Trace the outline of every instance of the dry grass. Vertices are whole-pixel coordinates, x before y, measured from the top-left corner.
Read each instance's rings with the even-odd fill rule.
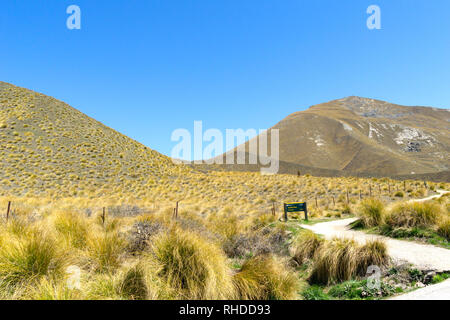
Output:
[[[439,223],[443,218],[443,214],[441,206],[436,203],[428,201],[429,202],[422,202],[412,203],[408,202],[397,204],[390,209],[386,219],[386,224],[393,227],[432,227]]]
[[[29,285],[40,281],[46,277],[50,279],[59,279],[64,275],[65,268],[70,261],[65,253],[59,247],[57,241],[44,230],[35,229],[24,235],[18,236],[11,233],[2,234],[2,238],[0,250],[0,281],[1,285],[5,290],[13,292],[20,287],[25,285]]]
[[[309,278],[309,283],[320,284],[328,284],[336,282],[340,282],[349,280],[357,276],[361,276],[365,275],[368,266],[373,265],[377,265],[380,267],[388,263],[388,259],[387,250],[385,244],[378,241],[368,242],[362,246],[357,244],[354,240],[346,239],[334,239],[324,243],[320,248],[315,255],[311,274]]]
[[[292,299],[297,297],[297,276],[286,263],[287,253],[273,248],[287,249],[286,241],[287,233],[277,222],[282,215],[283,202],[308,201],[311,217],[339,216],[343,213],[351,213],[358,204],[360,191],[366,197],[371,187],[377,196],[389,199],[388,186],[395,190],[403,187],[403,182],[390,179],[367,179],[351,177],[332,178],[284,175],[263,175],[259,173],[206,171],[188,166],[173,164],[170,159],[103,125],[61,102],[46,96],[1,83],[0,88],[0,175],[0,299],[188,299]],[[327,279],[338,279],[357,274],[370,262],[384,262],[383,244],[373,244],[362,249],[351,244],[323,242],[313,235],[306,233],[297,238],[291,248],[293,256],[299,264],[309,259],[333,268]],[[145,249],[130,253],[130,233],[138,222],[158,225],[158,231],[147,238],[138,238]],[[67,289],[65,269],[70,263],[78,266],[82,272],[81,284],[83,290]],[[235,243],[238,238],[250,242],[242,257],[226,257],[223,248],[226,244]],[[380,222],[383,215],[374,203],[368,205],[367,220],[369,224]],[[407,182],[411,191],[404,194],[409,198],[427,194],[421,183]],[[432,223],[434,217],[425,209],[414,215],[420,223]],[[181,200],[179,218],[172,218],[175,202]],[[8,201],[13,201],[8,223],[4,218]],[[439,220],[439,232],[448,234],[448,224]],[[403,213],[390,218],[400,222]],[[234,262],[238,258],[239,268],[231,267]],[[102,219],[103,208],[106,208],[106,221]],[[270,215],[275,202],[276,216]],[[352,259],[356,251],[359,255],[355,263]],[[450,188],[445,182],[440,188]],[[317,208],[312,204],[317,196]],[[350,198],[347,204],[347,190]]]
[[[438,224],[437,233],[442,236],[444,237],[448,240],[450,241],[450,218],[448,217],[444,219]]]
[[[363,200],[360,204],[360,207],[358,213],[358,215],[363,226],[368,228],[384,224],[385,210],[383,202],[377,199],[373,198]]]
[[[304,263],[307,260],[313,258],[316,252],[320,247],[323,243],[325,241],[313,232],[309,230],[302,230],[293,241],[290,248],[292,258],[300,265]]]
[[[234,288],[232,282],[231,273],[226,264],[226,258],[219,246],[190,232],[178,229],[174,229],[167,233],[162,235],[155,240],[153,247],[154,257],[161,267],[158,275],[164,279],[170,287],[175,289],[178,294],[180,299],[229,299],[234,297]]]
[[[271,255],[260,255],[246,261],[239,272],[233,276],[233,280],[237,289],[238,299],[251,300],[288,300],[298,298],[297,292],[299,287],[299,281],[296,276],[287,265],[285,261],[278,259]]]

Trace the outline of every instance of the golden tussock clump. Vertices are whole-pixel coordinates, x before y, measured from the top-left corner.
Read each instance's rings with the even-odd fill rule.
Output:
[[[271,255],[260,255],[251,258],[245,262],[239,272],[234,275],[233,280],[237,289],[238,299],[251,300],[289,300],[298,298],[297,292],[299,287],[299,282],[294,272],[292,272],[286,262],[278,257]]]
[[[385,213],[385,209],[384,204],[381,200],[373,198],[368,198],[370,199],[365,199],[360,203],[360,207],[358,213],[357,213],[363,226],[368,228],[381,225],[384,223]]]
[[[369,241],[363,246],[357,244],[354,240],[346,239],[339,239],[337,238],[330,241],[326,241],[315,254],[312,270],[309,279],[309,283],[320,284],[329,284],[335,282],[340,282],[349,280],[357,276],[364,276],[368,266],[373,265],[379,266],[380,268],[388,263],[389,259],[386,246],[384,243],[377,240],[373,241]]]
[[[204,239],[191,232],[174,228],[166,234],[160,236],[154,240],[153,247],[154,258],[162,268],[158,271],[158,276],[162,277],[167,284],[177,292],[180,299],[229,299],[233,298],[235,294],[230,270],[227,266],[225,255],[219,246]]]
[[[313,258],[316,252],[319,248],[324,242],[318,235],[313,232],[309,230],[302,230],[296,237],[291,244],[290,249],[291,256],[299,265],[303,264],[307,260]]]
[[[386,218],[386,224],[393,227],[432,227],[439,223],[443,218],[443,214],[441,206],[439,204],[428,201],[426,202],[415,202],[417,203],[406,202],[394,205],[389,212]]]

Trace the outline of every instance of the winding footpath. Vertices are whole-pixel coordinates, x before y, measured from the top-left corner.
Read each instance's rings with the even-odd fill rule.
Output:
[[[423,244],[410,241],[398,240],[378,235],[373,235],[365,233],[361,231],[350,230],[349,225],[359,218],[352,218],[350,219],[345,219],[311,225],[301,225],[301,227],[322,235],[327,239],[337,238],[348,238],[353,239],[359,243],[363,244],[367,241],[377,239],[384,241],[388,249],[388,253],[394,261],[401,263],[408,262],[421,269],[427,270],[450,271],[450,250],[427,244]],[[396,297],[393,299],[441,299],[450,300],[450,279],[442,283],[417,290],[411,293]],[[422,202],[441,197],[450,191],[437,190],[438,195],[432,196],[422,199],[410,201],[417,202]]]

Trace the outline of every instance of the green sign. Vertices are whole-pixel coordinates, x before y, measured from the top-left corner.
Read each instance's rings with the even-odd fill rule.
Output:
[[[295,202],[291,203],[285,203],[284,205],[285,219],[287,222],[288,218],[288,213],[301,212],[305,212],[305,220],[308,220],[307,209],[307,203],[305,202]]]

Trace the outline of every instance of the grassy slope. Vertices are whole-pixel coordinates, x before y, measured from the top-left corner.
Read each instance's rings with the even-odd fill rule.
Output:
[[[412,179],[417,174],[435,173],[444,172],[437,178],[444,177],[450,166],[448,160],[450,153],[450,129],[448,123],[450,114],[447,110],[421,107],[408,107],[391,104],[385,102],[355,97],[351,97],[314,106],[307,110],[291,114],[273,127],[280,130],[280,150],[281,172],[296,173],[296,169],[304,173],[320,174],[327,169],[329,175],[390,176],[405,175]],[[406,152],[406,146],[409,141],[420,142],[421,152]],[[237,165],[224,167],[228,169],[243,170],[242,166]],[[410,138],[411,132],[418,133],[418,137]],[[248,153],[248,142],[245,147]]]
[[[29,191],[33,194],[46,190],[56,190],[67,195],[80,195],[88,185],[90,191],[97,192],[104,187],[105,192],[128,185],[138,185],[150,187],[156,183],[159,178],[166,176],[177,176],[189,171],[188,167],[174,165],[170,159],[123,135],[74,109],[67,104],[47,96],[1,82],[0,87],[0,161],[1,183],[4,194],[10,192],[15,195],[24,194]]]

